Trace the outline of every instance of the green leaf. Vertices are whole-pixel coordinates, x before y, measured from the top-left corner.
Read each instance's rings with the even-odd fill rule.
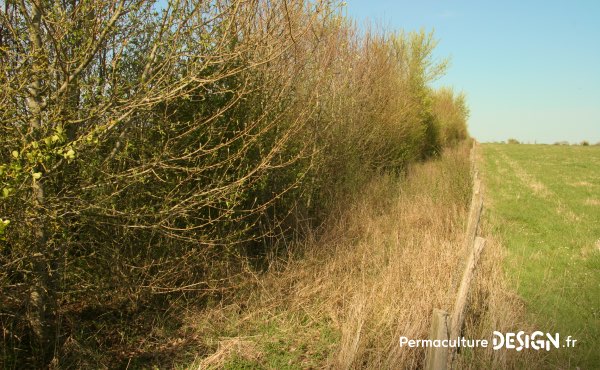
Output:
[[[0,240],[7,240],[3,237],[6,228],[10,222],[8,219],[4,220],[0,218]]]
[[[69,159],[73,159],[75,156],[75,151],[71,148],[69,148],[67,152],[64,155],[65,158]]]
[[[3,197],[6,198],[8,197],[10,193],[10,189],[8,188],[3,188],[2,193]]]
[[[19,155],[19,152],[17,150],[13,150],[12,153],[11,153],[14,158],[18,159]]]
[[[42,173],[38,172],[34,172],[33,174],[32,172],[32,176],[34,180],[38,180],[40,177],[41,179]]]

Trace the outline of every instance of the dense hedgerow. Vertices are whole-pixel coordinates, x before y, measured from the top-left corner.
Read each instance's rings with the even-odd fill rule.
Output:
[[[435,42],[429,33],[360,33],[332,2],[217,0],[212,2],[120,0],[53,2],[44,1],[7,2],[0,12],[0,188],[0,246],[0,318],[3,329],[3,355],[8,362],[44,363],[65,355],[66,345],[83,326],[77,314],[90,308],[135,310],[180,294],[214,294],[228,286],[244,256],[260,257],[282,239],[301,236],[298,231],[324,220],[344,196],[358,190],[373,173],[405,170],[407,163],[428,157],[466,137],[466,109],[463,97],[446,90],[434,91],[427,84],[443,72],[444,64],[434,65],[431,57]]]

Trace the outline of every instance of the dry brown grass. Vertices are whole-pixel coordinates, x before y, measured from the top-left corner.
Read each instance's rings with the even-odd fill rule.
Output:
[[[342,216],[317,239],[302,247],[302,256],[274,261],[270,272],[256,279],[254,288],[244,301],[203,314],[202,318],[195,317],[193,326],[198,330],[207,330],[218,336],[216,352],[200,362],[200,366],[222,366],[233,359],[225,355],[233,351],[223,349],[226,343],[244,343],[244,349],[254,348],[254,355],[246,353],[242,357],[268,368],[274,367],[260,347],[276,341],[289,343],[282,350],[296,350],[297,343],[305,343],[305,356],[292,357],[286,365],[302,367],[363,368],[414,368],[422,365],[425,353],[423,348],[401,348],[398,343],[401,336],[422,340],[428,336],[432,310],[437,307],[451,312],[464,260],[463,240],[471,186],[469,173],[468,148],[464,146],[446,152],[442,159],[413,166],[404,181],[385,175],[374,179],[361,196],[349,203]],[[519,301],[506,288],[500,264],[502,258],[500,245],[492,240],[485,252],[467,318],[469,325],[466,333],[469,338],[489,338],[492,331],[512,328],[519,316]],[[338,334],[334,343],[327,344],[318,361],[310,364],[305,360],[317,351],[312,345],[319,341],[318,329],[324,322]],[[508,365],[505,356],[488,352],[461,357],[462,366],[471,363]],[[258,333],[252,328],[267,324],[277,325],[278,330]],[[260,343],[253,347],[248,341]]]
[[[598,206],[600,205],[600,199],[590,198],[589,198],[585,200],[585,204],[587,205]]]
[[[577,181],[579,182],[570,183],[571,186],[578,187],[591,187],[595,186],[591,183],[586,181]]]

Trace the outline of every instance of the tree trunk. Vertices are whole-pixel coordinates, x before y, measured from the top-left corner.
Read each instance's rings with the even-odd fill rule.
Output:
[[[53,283],[52,266],[52,253],[48,245],[46,225],[48,221],[46,214],[44,187],[42,182],[32,179],[31,184],[32,198],[31,217],[30,217],[35,246],[32,255],[32,274],[30,284],[28,315],[29,324],[39,346],[40,354],[39,358],[45,365],[52,359],[55,345],[56,333],[55,319],[56,315],[55,288]],[[31,55],[31,78],[27,88],[28,94],[26,102],[30,116],[29,141],[36,141],[40,139],[42,128],[42,111],[43,107],[42,90],[42,72],[45,67],[42,40],[41,21],[42,13],[41,8],[42,4],[38,1],[32,1],[30,12],[24,3],[20,2],[21,10],[24,14],[29,13],[28,22],[29,38],[32,46]],[[37,168],[36,172],[42,172],[43,168]]]

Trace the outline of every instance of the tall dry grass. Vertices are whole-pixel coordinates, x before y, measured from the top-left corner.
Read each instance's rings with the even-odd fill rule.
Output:
[[[205,338],[207,347],[213,350],[212,355],[197,359],[200,368],[224,366],[231,363],[256,364],[274,369],[278,355],[269,350],[279,343],[280,354],[304,353],[286,357],[286,365],[302,367],[364,368],[413,368],[422,366],[425,353],[423,348],[401,348],[398,343],[401,336],[417,339],[428,337],[432,310],[437,307],[451,312],[465,259],[463,241],[471,188],[470,169],[467,144],[445,151],[441,159],[411,166],[405,179],[383,174],[375,177],[360,196],[348,201],[344,212],[321,236],[298,248],[303,253],[283,259],[273,259],[270,272],[262,276],[255,276],[254,284],[246,294],[225,305],[190,316],[190,328]],[[510,327],[515,317],[514,298],[504,290],[497,246],[493,244],[486,252],[472,303],[476,307],[468,312],[469,332],[476,338],[490,328],[497,330]],[[477,355],[481,364],[506,364],[506,359],[487,352]],[[323,326],[335,333],[323,339]],[[461,360],[463,365],[474,361],[473,356],[468,360]]]

